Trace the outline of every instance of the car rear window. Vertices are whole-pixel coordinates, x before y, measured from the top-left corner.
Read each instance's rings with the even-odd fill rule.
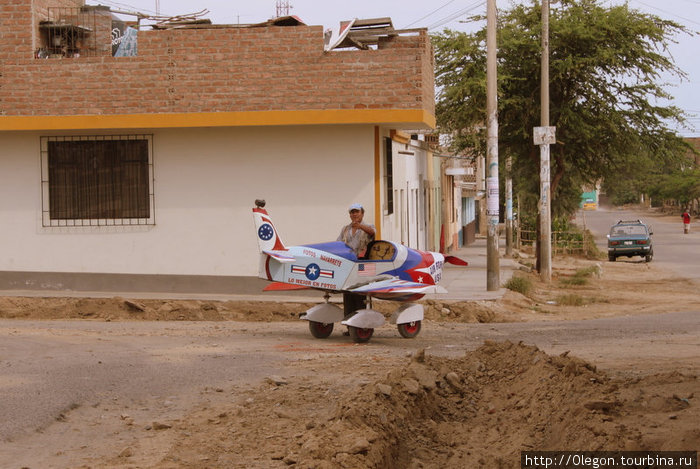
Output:
[[[646,227],[642,225],[619,225],[611,227],[611,235],[614,236],[637,235],[646,235],[647,233]]]

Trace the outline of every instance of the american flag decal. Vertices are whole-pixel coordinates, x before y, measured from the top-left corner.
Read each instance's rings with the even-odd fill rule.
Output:
[[[376,275],[376,264],[372,263],[362,263],[358,265],[358,275],[361,276],[372,276]]]

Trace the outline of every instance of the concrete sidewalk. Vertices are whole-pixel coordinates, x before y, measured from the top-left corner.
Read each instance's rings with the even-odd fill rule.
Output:
[[[512,276],[513,271],[518,269],[518,263],[512,259],[504,257],[505,246],[504,240],[500,239],[499,280],[500,288],[495,291],[487,291],[487,238],[478,238],[470,245],[458,249],[448,254],[461,258],[469,263],[467,267],[445,264],[443,271],[443,277],[440,285],[448,290],[448,294],[434,295],[426,295],[426,299],[457,301],[491,300],[501,298],[507,289],[502,287]]]
[[[191,300],[234,301],[310,302],[315,303],[323,300],[323,292],[314,290],[304,290],[285,292],[265,292],[261,290],[268,283],[260,279],[255,288],[242,288],[240,293],[212,293],[149,291],[117,291],[113,289],[101,291],[88,291],[77,289],[0,289],[0,296],[35,297],[70,297],[103,298],[121,297],[135,299]],[[468,262],[468,267],[444,264],[441,286],[449,290],[447,294],[426,295],[425,299],[457,301],[469,301],[499,299],[505,292],[504,288],[491,292],[487,291],[486,266],[487,261],[486,250],[486,238],[477,238],[473,244],[449,253]],[[517,262],[503,257],[505,241],[501,240],[500,253],[500,286],[508,281],[518,266]],[[332,295],[331,302],[342,302],[342,295]]]

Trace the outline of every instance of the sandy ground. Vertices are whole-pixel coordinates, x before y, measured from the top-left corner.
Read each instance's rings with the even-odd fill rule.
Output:
[[[700,388],[696,374],[700,367],[696,360],[663,370],[623,363],[604,369],[569,354],[549,355],[530,344],[488,341],[458,357],[435,356],[423,349],[405,356],[335,352],[323,354],[323,360],[312,359],[321,353],[310,350],[291,365],[296,372],[287,377],[271,376],[263,382],[223,389],[206,389],[199,395],[178,404],[186,410],[175,415],[164,412],[157,421],[144,421],[138,403],[111,405],[119,418],[108,423],[95,421],[95,412],[85,408],[68,409],[56,423],[28,441],[55,455],[50,465],[25,463],[20,467],[150,468],[519,468],[521,450],[698,450],[700,446]],[[531,280],[535,288],[527,296],[509,291],[502,300],[452,303],[427,302],[426,324],[436,326],[459,322],[562,321],[682,311],[700,311],[700,291],[698,285],[657,268],[654,263],[592,261],[578,258],[554,259],[552,284],[544,286],[533,273],[517,272]],[[102,299],[1,297],[0,317],[17,319],[84,319],[94,321],[240,321],[297,323],[299,314],[312,305],[288,303],[130,300],[122,298]],[[67,454],[61,450],[61,443],[99,431],[100,450]],[[581,281],[575,272],[590,271]],[[698,342],[684,345],[697,351]],[[698,356],[680,350],[678,356]],[[615,356],[607,356],[607,363],[615,363]]]

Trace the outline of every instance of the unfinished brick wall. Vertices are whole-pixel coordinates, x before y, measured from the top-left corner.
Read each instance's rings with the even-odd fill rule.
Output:
[[[23,53],[27,52],[31,55],[35,30],[38,31],[38,21],[35,27],[32,21],[33,13],[30,3],[25,0],[0,0],[0,66],[19,58],[21,58]]]
[[[427,103],[432,103],[433,106],[430,109],[431,113],[434,112],[434,59],[432,46],[429,43],[427,47],[421,48],[422,54],[420,60],[424,62],[421,69],[422,75],[420,82],[422,87],[423,96],[422,97],[422,102]],[[410,37],[395,36],[379,42],[379,48],[395,48],[405,47],[410,49],[415,48],[415,38]]]
[[[335,109],[421,109],[434,113],[432,51],[426,31],[412,36],[398,37],[381,45],[377,50],[323,52],[323,27],[312,26],[166,30],[162,31],[140,31],[138,37],[138,56],[116,58],[109,56],[38,60],[33,58],[33,45],[30,38],[34,25],[23,18],[22,25],[11,29],[17,41],[12,43],[0,43],[0,62],[3,66],[0,81],[0,112],[5,115],[103,115],[112,114]],[[28,0],[0,0],[17,4],[14,10],[0,12],[2,24],[28,13]]]

